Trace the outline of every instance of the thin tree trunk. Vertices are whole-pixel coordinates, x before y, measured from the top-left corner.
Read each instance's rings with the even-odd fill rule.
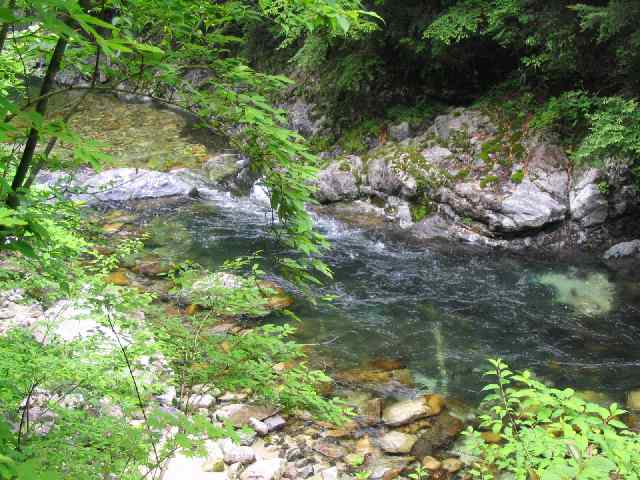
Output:
[[[11,24],[8,22],[4,23],[0,29],[0,53],[3,51],[6,40],[8,36],[9,31]],[[7,8],[12,11],[15,7],[16,0],[10,0]]]
[[[33,126],[29,132],[22,156],[12,183],[12,190],[10,194],[7,198],[7,205],[15,209],[19,203],[18,191],[23,185],[28,173],[39,139],[39,131]],[[68,41],[66,37],[61,36],[57,42],[41,87],[39,96],[43,98],[37,102],[35,111],[44,118],[46,113],[49,99],[48,94],[53,89],[55,77],[59,71]]]

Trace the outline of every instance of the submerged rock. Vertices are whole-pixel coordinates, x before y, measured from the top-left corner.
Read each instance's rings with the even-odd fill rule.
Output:
[[[603,273],[592,273],[582,276],[575,274],[548,273],[537,278],[537,282],[543,285],[551,287],[555,290],[554,302],[572,307],[578,313],[589,316],[603,315],[612,310],[614,303],[615,287]]]
[[[464,423],[459,419],[447,413],[444,413],[433,418],[431,427],[423,431],[416,442],[411,452],[411,454],[417,458],[423,458],[427,456],[431,456],[438,450],[450,444],[464,428]]]

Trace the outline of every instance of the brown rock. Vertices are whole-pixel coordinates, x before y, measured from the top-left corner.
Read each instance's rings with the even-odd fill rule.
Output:
[[[422,461],[422,464],[427,470],[432,471],[436,471],[441,469],[442,467],[442,463],[434,457],[430,456],[425,456]]]
[[[195,304],[191,304],[186,307],[185,312],[188,316],[192,316],[196,314],[200,311],[201,311],[201,307],[199,305]]]
[[[448,458],[442,462],[442,468],[446,471],[450,473],[455,473],[462,469],[463,465],[463,464],[459,459],[455,458]]]
[[[403,368],[401,361],[396,359],[383,358],[379,358],[374,360],[369,363],[369,366],[373,369],[377,370],[388,371],[399,370]]]
[[[436,394],[427,396],[427,405],[432,409],[432,415],[437,415],[444,409],[446,405],[446,401],[443,396]]]
[[[412,455],[418,458],[423,458],[426,456],[431,456],[438,450],[450,444],[464,428],[464,424],[461,420],[446,413],[442,414],[432,418],[432,426],[421,434],[412,451]]]
[[[364,406],[363,411],[363,415],[367,424],[374,425],[380,423],[382,420],[382,414],[383,400],[379,398],[373,398],[375,399],[368,400]]]
[[[412,400],[406,400],[395,403],[385,408],[383,412],[383,420],[386,425],[391,426],[398,426],[405,425],[419,419],[432,415],[431,409],[427,404],[424,398],[419,398]]]
[[[130,281],[125,271],[121,270],[113,272],[106,277],[106,282],[118,286],[130,286]]]
[[[500,443],[502,439],[500,435],[500,434],[492,432],[486,431],[488,432],[481,432],[481,436],[486,443],[492,444],[496,444]]]

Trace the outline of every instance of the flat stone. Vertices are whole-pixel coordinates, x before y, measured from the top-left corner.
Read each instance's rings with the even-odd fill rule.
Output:
[[[259,420],[263,420],[271,416],[275,413],[275,409],[267,407],[244,404],[228,404],[216,410],[215,415],[220,421],[228,421],[236,427],[248,425],[251,418],[255,418]]]
[[[405,454],[410,453],[417,440],[416,435],[407,434],[397,431],[393,431],[386,434],[379,439],[380,446],[382,450],[388,453],[396,454],[400,453]]]
[[[345,456],[347,452],[344,448],[336,444],[322,440],[318,440],[313,444],[312,449],[317,452],[329,458],[335,459],[339,459]]]
[[[249,425],[255,430],[258,435],[264,436],[268,434],[269,433],[269,429],[268,425],[261,421],[253,417],[249,419]]]
[[[384,423],[389,426],[399,426],[407,424],[415,420],[432,415],[432,411],[423,397],[418,399],[401,401],[385,408],[382,417]]]
[[[286,425],[286,421],[283,417],[279,415],[275,415],[264,420],[263,423],[267,426],[269,433],[283,429]]]

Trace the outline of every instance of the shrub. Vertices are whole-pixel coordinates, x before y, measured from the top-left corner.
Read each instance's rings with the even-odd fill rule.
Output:
[[[607,408],[581,400],[574,390],[552,388],[539,381],[528,371],[518,374],[512,372],[506,364],[499,360],[490,360],[492,368],[487,374],[495,377],[496,381],[484,387],[489,393],[482,405],[484,413],[480,417],[482,429],[487,429],[500,436],[500,444],[487,444],[480,433],[470,428],[466,433],[480,459],[474,466],[472,473],[476,478],[489,479],[495,478],[499,472],[511,472],[517,480],[608,479],[623,479],[631,480],[640,478],[640,435],[630,432],[620,418],[626,412],[614,403]]]

